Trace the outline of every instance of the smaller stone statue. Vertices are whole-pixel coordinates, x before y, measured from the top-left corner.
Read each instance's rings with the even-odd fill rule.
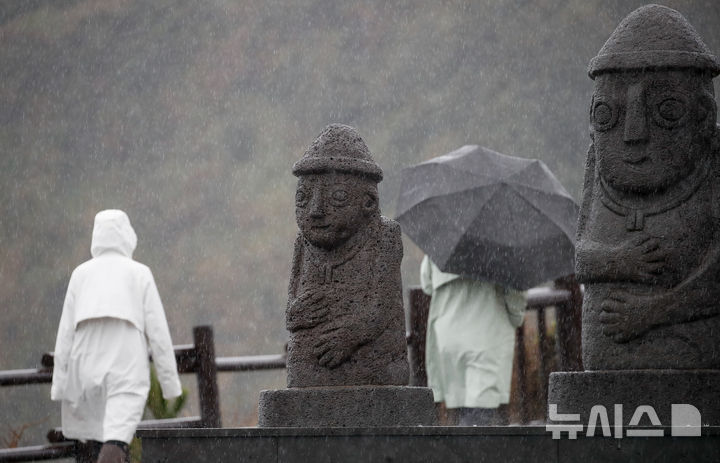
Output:
[[[353,127],[334,123],[325,128],[293,168],[293,174],[299,178],[296,193],[296,217],[299,230],[295,243],[286,314],[286,327],[290,333],[287,361],[287,389],[261,391],[258,410],[260,427],[356,427],[432,425],[435,421],[432,389],[407,386],[409,378],[400,268],[402,257],[401,230],[397,223],[380,215],[377,184],[382,178],[382,170],[373,160],[368,147]]]
[[[334,124],[325,128],[300,160],[293,166],[293,172],[299,179],[296,194],[296,216],[299,232],[296,241],[290,282],[287,315],[287,328],[291,333],[288,354],[288,387],[331,385],[403,385],[408,383],[408,369],[404,331],[400,269],[402,250],[399,224],[379,214],[377,184],[382,178],[382,171],[374,162],[366,145],[355,129],[346,125]]]

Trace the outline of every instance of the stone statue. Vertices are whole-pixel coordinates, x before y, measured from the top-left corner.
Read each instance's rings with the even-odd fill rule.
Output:
[[[289,289],[287,313],[287,328],[291,333],[288,348],[288,387],[343,385],[404,385],[408,383],[409,368],[407,360],[400,270],[402,247],[399,224],[379,215],[377,183],[382,179],[382,170],[374,162],[366,145],[355,129],[346,125],[334,124],[325,128],[304,155],[293,167],[293,174],[299,177],[296,193],[296,216],[299,232],[296,240]]]
[[[674,9],[648,4],[627,15],[589,65],[589,75],[596,82],[590,109],[592,143],[588,152],[576,247],[576,275],[585,286],[582,321],[583,371],[552,372],[548,387],[548,422],[557,423],[578,415],[581,423],[590,423],[603,413],[614,414],[615,437],[623,437],[624,427],[634,427],[642,410],[653,410],[652,424],[672,425],[672,435],[700,435],[701,425],[720,425],[720,279],[720,139],[712,79],[720,73],[720,62],[711,53],[687,20]],[[677,403],[688,409],[688,413],[673,413]]]
[[[712,78],[720,73],[720,64],[684,17],[674,10],[653,4],[637,9],[623,20],[590,64],[589,73],[596,85],[590,108],[592,143],[588,153],[576,251],[576,269],[579,282],[586,284],[583,311],[583,360],[586,370],[629,369],[720,368],[720,149]]]
[[[293,168],[293,174],[299,178],[295,198],[298,233],[295,243],[286,314],[286,326],[290,334],[287,358],[287,389],[261,391],[258,406],[259,427],[356,427],[433,425],[435,421],[432,389],[407,386],[409,379],[400,269],[402,250],[400,225],[380,215],[377,184],[382,178],[382,170],[373,160],[368,147],[355,129],[346,125],[332,124],[325,128]]]

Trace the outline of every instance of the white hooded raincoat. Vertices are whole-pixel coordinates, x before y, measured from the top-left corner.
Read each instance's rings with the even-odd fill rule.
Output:
[[[62,401],[62,429],[65,436],[72,439],[105,441],[116,440],[129,443],[142,416],[149,388],[149,342],[164,398],[178,397],[182,391],[177,372],[172,343],[163,307],[150,268],[131,259],[138,240],[126,214],[118,210],[106,210],[96,214],[91,247],[92,259],[78,266],[72,273],[64,303],[56,343],[51,398]]]

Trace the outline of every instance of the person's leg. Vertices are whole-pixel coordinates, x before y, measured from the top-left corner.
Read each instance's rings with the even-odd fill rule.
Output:
[[[147,394],[122,393],[120,394],[115,394],[107,398],[105,409],[105,414],[103,424],[103,434],[105,442],[114,441],[122,442],[129,444],[132,440],[135,431],[142,417],[145,405]]]
[[[85,442],[77,441],[75,446],[76,452],[76,463],[96,463],[102,444],[101,442],[93,440],[89,440]]]
[[[462,408],[446,408],[446,423],[443,425],[450,426],[459,426],[459,419]]]
[[[496,421],[493,425],[501,426],[505,426],[509,425],[509,408],[508,404],[502,404],[498,406],[496,414]]]
[[[122,320],[108,320],[108,341],[116,350],[110,355],[108,372],[104,379],[107,391],[104,404],[104,415],[102,425],[102,442],[116,441],[128,444],[132,441],[137,426],[142,418],[150,386],[148,358],[148,354],[143,335],[139,330],[129,323]]]
[[[112,441],[107,441],[103,444],[96,463],[130,463],[129,454],[129,448],[128,444],[124,442],[111,440]]]
[[[459,426],[488,426],[499,425],[500,421],[498,417],[498,412],[496,408],[462,408],[460,411]]]
[[[458,417],[458,408],[447,408],[444,402],[435,402],[435,410],[437,421],[440,426],[453,426],[457,425]]]

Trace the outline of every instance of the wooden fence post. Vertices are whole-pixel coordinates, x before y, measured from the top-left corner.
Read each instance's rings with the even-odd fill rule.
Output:
[[[214,347],[214,338],[213,331],[211,326],[198,326],[193,328],[193,338],[196,351],[198,390],[199,394],[201,420],[203,428],[217,428],[221,427],[221,421],[219,403],[219,398],[217,380],[217,371]]]
[[[409,315],[409,331],[407,339],[410,367],[410,386],[427,387],[427,376],[425,363],[426,335],[430,301],[431,297],[427,295],[418,287],[411,287],[408,293]]]
[[[574,274],[555,281],[555,287],[559,289],[565,289],[570,291],[570,300],[566,303],[558,305],[557,315],[557,331],[560,363],[559,368],[560,371],[583,371],[582,359],[581,336],[582,301],[583,298],[580,286],[576,281]]]
[[[529,417],[528,402],[529,402],[526,369],[526,355],[525,346],[524,323],[516,329],[514,361],[517,366],[517,395],[511,396],[511,405],[514,399],[518,399],[518,409],[519,421],[523,424],[528,422]]]

